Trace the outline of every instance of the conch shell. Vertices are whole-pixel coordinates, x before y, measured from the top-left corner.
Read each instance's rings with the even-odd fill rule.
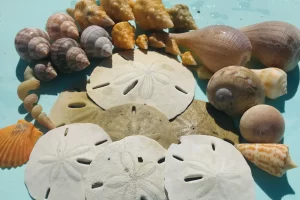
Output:
[[[191,53],[191,52],[188,51],[184,53],[181,55],[182,60],[182,64],[184,65],[193,66],[197,65],[197,63]]]
[[[135,41],[135,29],[130,23],[126,22],[119,22],[113,27],[112,32],[112,42],[115,47],[123,49],[134,49]]]
[[[242,153],[244,157],[263,170],[274,176],[280,177],[284,174],[285,174],[287,170],[295,168],[297,168],[297,166],[291,159],[288,146],[287,146],[283,144],[238,144],[234,146]]]
[[[250,60],[252,47],[250,42],[246,35],[240,31],[234,28],[228,26],[220,25],[213,25],[202,29],[198,29],[194,31],[184,33],[176,34],[169,34],[169,37],[177,42],[177,44],[188,48],[196,54],[199,58],[206,68],[213,72],[213,73],[225,67],[233,65],[239,65],[243,66]]]
[[[73,18],[68,15],[64,13],[55,13],[48,18],[46,26],[46,29],[51,39],[54,41],[61,38],[66,37],[76,40],[79,38],[79,33],[77,27]]]
[[[16,50],[20,57],[26,60],[38,60],[43,59],[49,56],[50,50],[50,45],[49,41],[50,41],[48,34],[46,32],[39,29],[33,28],[25,28],[18,32],[15,38],[15,46]]]
[[[161,0],[137,0],[133,7],[133,11],[135,18],[137,24],[144,30],[148,30],[153,29],[160,30],[168,28],[172,28],[174,25]]]
[[[264,86],[266,96],[271,99],[275,99],[283,95],[287,94],[287,74],[282,70],[278,68],[265,68],[267,69],[262,69],[258,70],[252,69],[253,72],[257,74]]]
[[[71,8],[69,8],[66,10],[69,15],[73,16],[75,20],[83,31],[86,28],[91,25],[96,25],[104,27],[108,27],[113,25],[115,24],[113,20],[109,17],[102,7],[97,5],[96,0],[81,0],[75,5],[75,9]]]
[[[262,84],[260,80],[256,74],[249,69],[241,66],[229,66],[220,70],[213,75],[208,83],[207,88],[207,96],[209,101],[213,106],[219,110],[223,111],[231,116],[240,116],[250,108],[256,105],[264,103],[265,97],[264,89]]]
[[[37,141],[43,134],[38,129],[34,127],[34,125],[24,120],[19,120],[16,124],[0,129],[0,168],[8,168],[17,167],[22,165],[26,163],[29,159],[30,154],[34,146]]]
[[[240,29],[250,40],[253,48],[252,56],[253,56],[259,59],[261,63],[268,67],[274,67],[279,68],[285,71],[290,71],[296,67],[300,59],[300,30],[293,25],[285,22],[275,21],[268,21],[248,26]]]
[[[139,35],[136,40],[136,45],[141,49],[147,50],[148,48],[148,41],[149,43],[147,35],[143,34],[141,35]]]
[[[128,0],[101,0],[101,6],[102,6],[104,11],[110,16],[110,18],[116,22],[127,21],[136,19],[134,17],[134,15],[132,9]]]

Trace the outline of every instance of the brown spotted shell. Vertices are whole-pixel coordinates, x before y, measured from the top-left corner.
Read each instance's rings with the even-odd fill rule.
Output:
[[[113,27],[112,32],[112,42],[115,47],[123,49],[134,49],[135,41],[134,36],[135,38],[135,29],[130,23],[126,22],[119,22]]]
[[[176,4],[178,5],[173,5],[175,6],[167,10],[167,11],[171,18],[174,24],[174,29],[187,30],[195,30],[198,28],[191,14],[187,5],[181,4]]]
[[[101,0],[101,5],[105,11],[110,17],[110,18],[116,22],[125,21],[134,20],[134,15],[131,8],[130,3],[128,0]]]
[[[147,35],[143,34],[141,35],[139,35],[136,40],[136,44],[140,49],[144,49],[147,50],[148,48],[148,43],[149,43]]]

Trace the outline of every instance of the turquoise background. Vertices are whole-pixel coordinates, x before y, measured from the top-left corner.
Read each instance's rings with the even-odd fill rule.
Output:
[[[8,1],[2,2],[0,9],[0,127],[4,127],[16,123],[18,119],[25,119],[32,122],[32,118],[25,111],[20,101],[17,96],[17,88],[19,84],[23,79],[23,72],[27,64],[20,59],[14,48],[14,38],[18,31],[26,27],[34,27],[44,29],[48,17],[55,12],[63,11],[68,7],[75,5],[75,1],[63,0],[53,0],[49,1],[39,0],[27,0],[25,1]],[[193,0],[173,0],[171,1],[164,1],[166,7],[180,3],[187,3],[197,23],[200,28],[206,26],[216,24],[226,24],[237,28],[247,25],[268,20],[279,20],[288,22],[295,25],[300,28],[299,12],[300,4],[300,0],[209,0],[205,1]],[[284,143],[289,145],[292,158],[296,163],[300,164],[300,119],[299,121],[300,110],[299,106],[300,100],[300,94],[297,90],[299,83],[299,67],[288,74],[288,94],[278,99],[266,102],[276,107],[283,113],[286,124],[286,131],[284,139]],[[300,199],[300,168],[291,170],[281,178],[272,177],[251,164],[252,171],[256,184],[257,199],[262,200],[274,199],[275,200],[293,200]],[[43,106],[45,112],[49,113],[51,107],[55,101],[59,93],[65,88],[76,87],[75,85],[82,80],[85,80],[87,75],[91,73],[93,66],[82,72],[61,76],[52,82],[43,84],[39,90],[40,95],[40,99],[39,103]],[[0,170],[0,200],[31,200],[24,184],[24,172],[25,166],[16,169],[4,170]],[[198,84],[195,99],[207,100],[203,92],[206,86],[206,82],[197,80]]]

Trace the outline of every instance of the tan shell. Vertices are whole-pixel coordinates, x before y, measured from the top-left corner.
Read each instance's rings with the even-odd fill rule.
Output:
[[[119,22],[113,27],[112,32],[112,42],[114,46],[123,49],[134,49],[135,41],[134,36],[135,38],[135,29],[130,23],[126,22]]]
[[[181,55],[182,60],[182,64],[184,65],[188,65],[193,66],[197,65],[197,64],[194,58],[191,53],[191,52],[188,51],[186,52],[185,53]]]
[[[275,21],[268,21],[248,26],[240,29],[250,40],[253,48],[252,56],[257,58],[267,67],[274,67],[279,68],[285,71],[290,71],[296,67],[300,59],[300,30],[293,25],[285,22]]]
[[[167,11],[170,16],[172,21],[173,21],[174,27],[173,27],[174,29],[187,30],[194,30],[198,29],[197,25],[196,25],[195,21],[192,16],[187,5],[181,4],[176,4],[178,5],[173,5],[175,6],[167,10]]]
[[[25,98],[23,104],[24,102],[24,108],[28,111],[26,112],[31,112],[34,106],[34,103],[35,105],[38,101],[38,96],[35,94],[31,94],[29,95]]]
[[[77,40],[79,37],[79,33],[77,27],[73,18],[68,15],[64,13],[55,13],[48,18],[46,26],[46,30],[52,40],[56,40],[64,37],[73,38],[71,39]]]
[[[136,45],[141,49],[147,50],[148,48],[148,41],[149,43],[148,38],[145,34],[141,34],[143,35],[139,35],[136,40]]]
[[[230,66],[222,69],[217,72],[213,75],[208,83],[207,88],[207,96],[210,103],[216,108],[227,113],[228,115],[233,116],[240,116],[250,108],[256,105],[264,103],[265,95],[263,86],[257,75],[249,69],[239,66]]]
[[[153,29],[160,30],[168,28],[172,28],[174,26],[172,21],[164,6],[161,1],[162,0],[136,0],[136,2],[133,7],[133,11],[136,21],[136,22],[142,29],[147,30]]]
[[[220,138],[230,142],[234,144],[239,144],[239,138],[237,134],[238,132],[236,129],[232,119],[224,113],[216,109],[210,104],[206,102],[198,100],[194,100],[190,106],[180,115],[176,117],[174,121],[170,122],[172,123],[175,134],[179,137],[187,135],[198,135],[196,134],[204,135],[208,135]]]
[[[287,146],[283,144],[237,144],[236,147],[243,155],[244,157],[263,170],[274,176],[281,177],[285,174],[287,170],[295,168],[297,168],[297,166],[291,159],[288,146]]]
[[[250,42],[246,35],[240,31],[234,28],[228,26],[220,25],[215,25],[200,29],[184,33],[176,34],[169,34],[169,37],[177,42],[177,44],[188,48],[196,54],[199,58],[206,68],[213,72],[213,73],[225,67],[233,65],[239,65],[243,66],[250,60],[252,47]]]
[[[35,90],[39,88],[40,86],[40,81],[36,80],[38,79],[32,78],[34,79],[30,79],[23,82],[19,85],[17,90],[18,96],[20,100],[24,101],[24,100],[29,94],[28,92],[32,90]]]
[[[206,68],[202,66],[200,68],[199,66],[196,70],[197,75],[199,79],[204,80],[209,80],[213,75],[213,73],[211,72]]]
[[[116,22],[125,21],[134,20],[134,13],[133,15],[132,9],[128,0],[101,0],[101,6],[102,6],[104,11],[110,16],[110,18]]]

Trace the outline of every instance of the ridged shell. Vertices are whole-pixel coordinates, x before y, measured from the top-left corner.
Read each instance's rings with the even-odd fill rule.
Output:
[[[186,52],[185,53],[181,55],[182,60],[182,64],[184,65],[188,65],[193,66],[197,65],[197,64],[194,58],[191,53],[191,52],[188,51]]]
[[[287,146],[283,144],[237,144],[236,147],[243,155],[244,157],[263,170],[274,176],[280,177],[284,174],[285,174],[287,170],[292,169],[297,167],[297,166],[291,159],[288,146]]]
[[[29,159],[30,154],[37,140],[42,136],[42,132],[41,132],[30,123],[24,120],[19,120],[18,123],[4,128],[0,129],[0,168],[6,168],[17,167],[22,165],[26,163]]]
[[[149,43],[147,35],[143,34],[141,35],[139,35],[136,40],[136,44],[140,49],[144,49],[147,50],[148,48],[148,43]]]
[[[134,20],[134,15],[132,9],[128,0],[101,0],[101,5],[105,11],[110,17],[110,18],[116,22],[125,21]]]
[[[42,81],[48,81],[52,80],[57,77],[57,73],[56,71],[52,65],[53,64],[49,61],[45,60],[44,61],[36,62],[34,65],[34,74],[36,78]]]
[[[35,28],[25,28],[18,32],[15,38],[15,46],[16,50],[20,57],[26,60],[39,60],[48,57],[50,52],[50,45],[49,40],[50,40],[48,35],[45,31]]]
[[[48,18],[46,26],[46,30],[48,33],[51,39],[55,41],[56,40],[65,37],[71,38],[77,40],[79,37],[79,33],[77,27],[73,18],[68,15],[64,13],[55,13]]]
[[[240,31],[234,28],[228,26],[220,25],[215,25],[200,29],[184,33],[176,34],[169,34],[169,37],[177,42],[177,44],[188,48],[194,52],[199,58],[202,62],[211,72],[215,72],[225,67],[233,65],[239,65],[243,66],[250,60],[252,47],[250,42],[246,35]]]
[[[141,28],[145,30],[156,29],[160,30],[162,29],[171,28],[174,26],[172,21],[164,6],[161,1],[162,0],[137,0],[133,7],[133,11],[136,21],[136,22]]]
[[[207,96],[210,103],[216,108],[227,113],[228,115],[233,116],[240,116],[250,108],[256,105],[264,103],[265,95],[263,86],[257,75],[249,69],[239,66],[230,66],[222,69],[217,72],[213,75],[208,83],[207,88]]]
[[[62,38],[57,40],[52,44],[51,49],[51,58],[52,62],[58,70],[64,73],[70,73],[73,71],[79,71],[85,69],[88,65],[89,67],[90,63],[84,51],[81,49],[79,44],[74,40],[70,38]]]
[[[257,58],[267,67],[274,67],[279,68],[285,71],[290,71],[296,67],[300,59],[300,30],[293,25],[285,22],[275,21],[268,21],[248,26],[240,29],[250,40],[253,48],[253,52],[252,55]]]
[[[112,32],[112,42],[115,47],[123,49],[134,49],[135,41],[135,29],[130,23],[126,22],[119,22],[113,27]]]
[[[111,38],[110,37],[106,30],[98,26],[93,25],[85,29],[81,35],[80,43],[82,47],[86,53],[88,57],[103,58],[108,57],[112,55],[112,44],[109,38]]]
[[[178,5],[173,5],[175,6],[167,10],[167,11],[170,16],[172,21],[173,21],[174,27],[173,27],[174,29],[187,30],[195,30],[198,28],[191,14],[187,5],[181,4],[176,4]]]

